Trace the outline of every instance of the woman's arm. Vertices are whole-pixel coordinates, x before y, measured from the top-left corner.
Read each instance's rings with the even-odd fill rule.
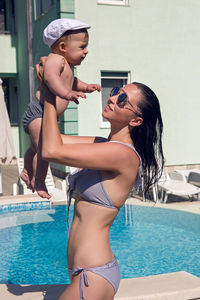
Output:
[[[61,136],[63,144],[67,144],[82,143],[93,143],[106,142],[107,140],[107,139],[102,137],[88,136],[73,136],[62,134],[61,135]]]
[[[55,102],[55,96],[46,89],[45,95],[43,95],[44,99],[48,99],[49,102],[45,101],[45,107],[43,120],[42,139],[43,143],[42,148],[42,155],[44,159],[66,165],[82,168],[86,168],[115,171],[120,172],[125,168],[130,167],[135,159],[135,161],[138,166],[138,158],[134,154],[133,150],[126,146],[116,143],[107,143],[109,142],[101,143],[76,143],[64,144],[58,128],[57,121]]]

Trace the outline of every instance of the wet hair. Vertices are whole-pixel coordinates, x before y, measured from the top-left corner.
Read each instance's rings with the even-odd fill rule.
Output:
[[[136,150],[140,155],[142,160],[143,174],[143,186],[144,198],[152,185],[158,181],[162,174],[163,169],[164,165],[164,158],[162,146],[162,140],[163,124],[161,115],[159,102],[157,97],[153,91],[147,86],[141,83],[133,82],[133,84],[140,90],[141,94],[141,98],[137,104],[138,109],[141,114],[143,119],[143,123],[138,127],[134,127],[130,134],[134,144]]]
[[[87,29],[83,28],[81,29],[73,30],[69,30],[63,33],[61,37],[56,41],[55,41],[51,47],[52,49],[58,46],[59,43],[66,40],[66,37],[70,36],[72,34],[84,32],[88,35],[88,33]]]

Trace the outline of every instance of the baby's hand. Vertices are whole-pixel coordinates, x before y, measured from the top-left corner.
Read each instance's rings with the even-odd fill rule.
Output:
[[[78,98],[80,97],[82,98],[86,98],[86,96],[83,92],[71,91],[69,92],[68,92],[65,98],[70,101],[73,101],[77,104],[79,104]]]
[[[101,90],[101,86],[98,84],[88,84],[86,88],[86,92],[88,93],[92,93],[92,92],[96,91],[100,92]]]

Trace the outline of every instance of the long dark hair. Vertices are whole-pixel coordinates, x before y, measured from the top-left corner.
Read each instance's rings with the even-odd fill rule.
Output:
[[[143,175],[143,182],[144,196],[145,196],[151,185],[155,184],[159,179],[162,173],[164,164],[164,158],[162,146],[162,140],[163,124],[161,115],[159,102],[157,97],[153,91],[147,86],[141,83],[133,82],[134,85],[140,90],[141,94],[141,98],[138,102],[137,106],[143,118],[143,123],[139,126],[134,128],[131,132],[131,137],[134,143],[136,150],[140,155],[142,159]]]

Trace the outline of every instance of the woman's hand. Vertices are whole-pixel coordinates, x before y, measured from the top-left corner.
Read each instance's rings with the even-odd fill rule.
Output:
[[[46,62],[47,57],[45,56],[43,57],[41,57],[40,60],[39,64],[36,64],[36,76],[39,83],[40,84],[42,83],[43,79],[44,66]]]

